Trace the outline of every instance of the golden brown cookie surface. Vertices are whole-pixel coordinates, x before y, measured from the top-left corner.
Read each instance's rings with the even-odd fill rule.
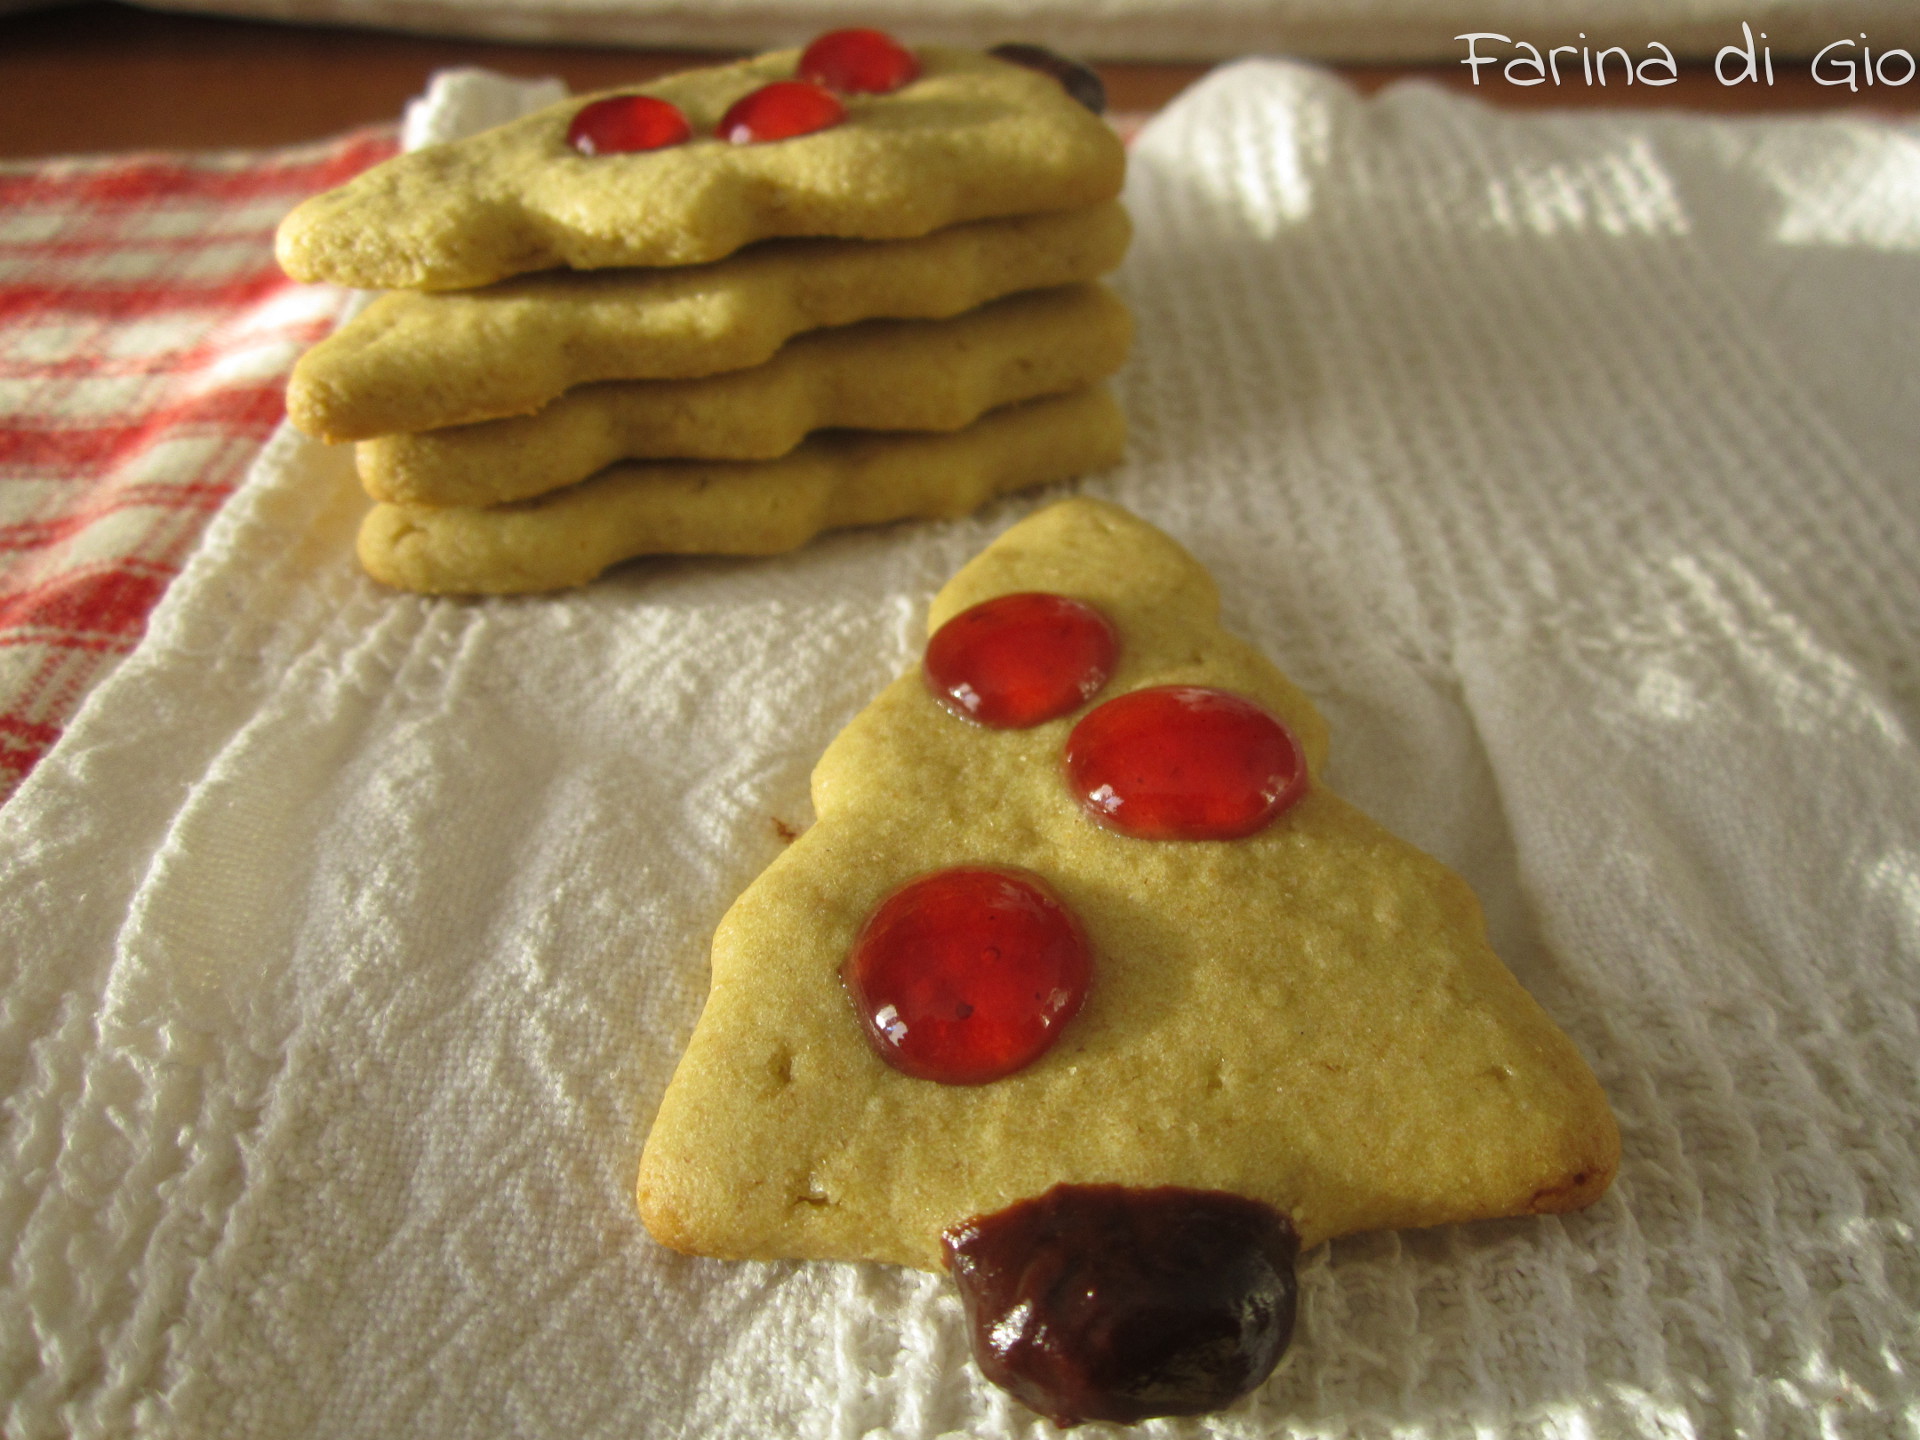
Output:
[[[874,321],[801,335],[761,366],[693,380],[608,382],[577,388],[531,416],[361,442],[355,454],[364,486],[376,500],[436,505],[489,505],[536,495],[576,482],[621,459],[771,459],[787,453],[810,432],[828,427],[881,431],[951,431],[1000,406],[1080,388],[1112,375],[1125,358],[1132,327],[1125,305],[1098,284],[1019,294],[945,321]]]
[[[1586,1063],[1487,947],[1479,905],[1461,880],[1316,783],[1299,804],[1250,840],[1158,843],[1115,835],[1087,821],[1060,781],[1060,748],[1076,716],[1017,731],[984,731],[941,710],[916,672],[900,678],[834,740],[813,774],[817,822],[740,897],[715,934],[711,994],[649,1136],[637,1186],[642,1216],[655,1236],[676,1248],[729,1257],[871,1258],[939,1269],[941,1230],[1068,1182],[1221,1190],[1269,1202],[1292,1218],[1306,1246],[1343,1233],[1578,1207],[1600,1194],[1617,1164],[1618,1130]],[[860,924],[884,896],[914,876],[963,863],[1027,867],[1050,883],[1085,925],[1097,966],[1086,1004],[1051,1050],[1026,1069],[983,1086],[949,1086],[896,1073],[869,1049],[838,973]],[[1293,727],[1317,776],[1326,750],[1326,727],[1308,701],[1263,658],[1219,628],[1210,577],[1172,541],[1114,506],[1074,499],[1017,525],[955,577],[934,602],[931,626],[995,594],[1052,590],[1097,605],[1120,630],[1120,665],[1101,698],[1160,683],[1212,685],[1254,698]]]
[[[1115,133],[1047,77],[974,51],[921,47],[921,78],[891,94],[846,96],[847,120],[827,130],[766,144],[730,144],[713,133],[727,107],[761,85],[792,77],[798,52],[782,51],[607,93],[653,95],[677,105],[692,124],[694,139],[669,148],[628,154],[582,155],[566,143],[568,124],[592,96],[575,98],[467,139],[404,154],[297,208],[280,227],[276,253],[284,269],[297,279],[376,288],[462,289],[545,268],[684,265],[716,260],[757,239],[807,235],[875,239],[907,238],[973,219],[1089,206],[1117,195],[1125,158]]]
[[[998,495],[1098,470],[1118,461],[1124,444],[1125,420],[1105,390],[1093,388],[997,409],[956,433],[823,434],[777,460],[750,462],[638,462],[611,467],[583,483],[533,499],[489,508],[376,505],[363,522],[357,547],[364,568],[383,583],[424,593],[521,593],[582,585],[619,560],[650,554],[768,555],[795,548],[827,529],[966,514]]]
[[[705,376],[764,363],[793,334],[875,318],[944,318],[1013,292],[1092,280],[1118,266],[1131,235],[1126,213],[1116,202],[1078,210],[973,222],[910,240],[875,242],[824,240],[771,241],[704,267],[538,275],[471,292],[387,294],[301,358],[288,390],[289,416],[305,432],[331,440],[360,439],[531,413],[572,387],[600,380]]]

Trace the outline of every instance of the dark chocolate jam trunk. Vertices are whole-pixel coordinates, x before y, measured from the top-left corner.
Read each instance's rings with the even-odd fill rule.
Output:
[[[1040,1196],[955,1226],[942,1239],[968,1315],[974,1356],[985,1376],[1060,1426],[1101,1419],[1130,1424],[1150,1417],[1199,1414],[1223,1407],[1266,1380],[1289,1342],[1295,1314],[1297,1235],[1287,1217],[1263,1203],[1216,1191],[1061,1185]]]
[[[1037,44],[1010,42],[994,46],[989,53],[998,58],[1051,76],[1059,82],[1071,97],[1096,114],[1104,113],[1106,106],[1106,92],[1100,76],[1088,66]]]

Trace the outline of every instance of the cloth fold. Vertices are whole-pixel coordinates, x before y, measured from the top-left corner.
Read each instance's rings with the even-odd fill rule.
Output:
[[[1225,1415],[1146,1432],[1215,1435],[1887,1434],[1919,1403],[1915,1050],[1920,1050],[1920,768],[1915,752],[1920,500],[1906,481],[1920,257],[1920,136],[1882,123],[1502,114],[1414,85],[1366,101],[1307,67],[1251,61],[1214,74],[1141,132],[1127,194],[1140,235],[1119,282],[1141,323],[1119,388],[1135,435],[1126,465],[1083,486],[1164,526],[1214,569],[1230,621],[1312,693],[1334,725],[1330,783],[1465,874],[1484,900],[1495,947],[1591,1059],[1621,1118],[1626,1158],[1614,1191],[1582,1215],[1343,1240],[1302,1259],[1302,1324],[1276,1378]],[[124,661],[0,814],[0,1080],[8,1096],[0,1218],[10,1263],[0,1342],[9,1435],[1009,1436],[1047,1431],[968,1364],[957,1302],[940,1279],[873,1266],[724,1264],[667,1254],[639,1231],[628,1195],[648,1119],[705,992],[704,945],[727,904],[807,816],[807,771],[827,741],[917,650],[927,597],[949,573],[1044,494],[952,522],[837,535],[773,561],[636,563],[575,594],[470,603],[383,593],[354,569],[351,460],[281,429]]]

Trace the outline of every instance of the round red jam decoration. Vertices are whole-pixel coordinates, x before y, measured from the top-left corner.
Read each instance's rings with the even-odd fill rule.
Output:
[[[915,54],[882,30],[859,28],[848,28],[825,33],[813,41],[802,54],[797,69],[798,78],[844,93],[886,93],[898,90],[918,77],[921,68]]]
[[[993,728],[1026,728],[1072,712],[1100,690],[1111,674],[1117,651],[1115,630],[1100,612],[1087,604],[1055,594],[1027,592],[1000,596],[966,610],[943,624],[928,645],[922,672],[935,698],[953,713]]]
[[[1094,1419],[1130,1424],[1152,1417],[1200,1414],[1223,1407],[1267,1379],[1290,1340],[1296,1309],[1297,1234],[1287,1217],[1263,1203],[1222,1192],[1098,1185],[1064,1186],[954,1227],[942,1237],[967,1316],[974,1355],[985,1376],[1062,1427]]]
[[[832,93],[816,84],[798,80],[774,82],[747,94],[731,106],[722,117],[716,133],[732,144],[762,143],[799,137],[836,126],[846,117],[843,105]]]
[[[1249,699],[1224,691],[1202,687],[1168,686],[1135,691],[1103,703],[1076,724],[1067,741],[1064,761],[1069,784],[1086,809],[1104,826],[1133,837],[1160,840],[1219,840],[1243,838],[1263,828],[1303,796],[1308,781],[1305,761],[1296,738],[1276,717]]]
[[[572,119],[566,140],[573,149],[589,156],[660,149],[684,142],[691,136],[690,125],[679,108],[669,102],[647,95],[628,95],[601,99],[583,107]]]
[[[1084,1000],[1091,972],[1089,951],[1078,921],[1038,876],[1013,868],[963,867],[934,872],[908,883],[889,896],[866,921],[841,972],[871,1042],[883,1060],[907,1075],[958,1085],[982,1084],[1013,1072],[1034,1061],[1050,1047]]]

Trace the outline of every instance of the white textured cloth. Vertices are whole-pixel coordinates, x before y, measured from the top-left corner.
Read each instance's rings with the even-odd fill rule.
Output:
[[[1469,31],[1493,31],[1538,45],[1624,45],[1644,59],[1648,42],[1660,42],[1679,55],[1711,59],[1722,46],[1743,44],[1742,22],[1766,34],[1776,55],[1806,55],[1864,31],[1875,48],[1920,45],[1920,17],[1912,0],[147,0],[156,7],[538,42],[752,50],[803,42],[825,29],[858,24],[887,28],[913,41],[985,46],[1011,39],[1036,41],[1092,58],[1200,62],[1251,53],[1282,53],[1355,62],[1458,60],[1466,51],[1453,37]]]
[[[1141,326],[1120,390],[1135,429],[1130,462],[1084,487],[1159,522],[1214,568],[1231,622],[1313,693],[1334,725],[1333,784],[1465,873],[1485,900],[1497,949],[1595,1064],[1625,1134],[1619,1183],[1586,1214],[1345,1240],[1302,1258],[1302,1324],[1276,1378],[1225,1416],[1148,1433],[1238,1436],[1896,1436],[1919,1424],[1920,1028],[1920,497],[1910,473],[1920,439],[1920,142],[1897,127],[1841,120],[1735,123],[1636,115],[1515,118],[1416,86],[1365,102],[1311,69],[1255,61],[1214,75],[1142,132],[1129,188],[1140,237],[1121,279]],[[126,660],[0,814],[0,1234],[0,1383],[8,1437],[998,1437],[1046,1430],[974,1372],[945,1282],[874,1265],[730,1264],[672,1256],[641,1233],[628,1197],[648,1119],[701,1000],[713,924],[806,812],[807,772],[826,742],[916,651],[927,598],[950,572],[1043,495],[965,520],[834,536],[781,560],[639,563],[578,594],[462,603],[385,593],[355,570],[350,458],[282,430]]]

